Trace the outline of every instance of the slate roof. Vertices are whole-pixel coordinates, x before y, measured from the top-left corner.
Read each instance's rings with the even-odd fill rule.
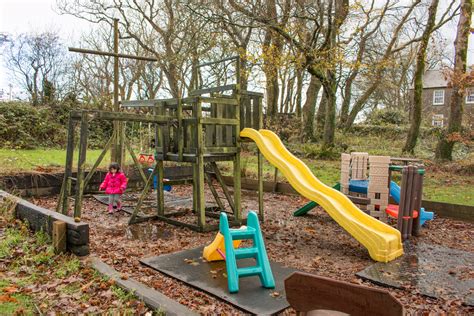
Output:
[[[427,70],[424,75],[423,78],[423,88],[443,88],[448,86],[448,81],[446,77],[441,70]]]

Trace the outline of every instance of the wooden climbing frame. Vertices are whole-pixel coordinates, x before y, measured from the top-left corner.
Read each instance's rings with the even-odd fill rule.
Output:
[[[142,220],[139,215],[142,205],[152,186],[154,177],[158,177],[156,193],[157,203],[156,215],[146,219],[155,218],[176,225],[184,226],[199,231],[217,230],[219,226],[206,224],[206,215],[213,215],[206,212],[204,186],[207,182],[219,210],[228,212],[232,225],[242,225],[241,204],[241,171],[240,154],[241,146],[239,134],[243,128],[250,127],[258,130],[263,127],[262,110],[263,94],[249,91],[241,91],[238,79],[236,84],[192,90],[187,97],[179,98],[121,102],[122,112],[94,111],[72,111],[68,127],[68,138],[65,175],[57,209],[65,215],[68,210],[68,203],[73,186],[75,190],[74,217],[80,217],[84,188],[103,159],[118,133],[125,147],[132,157],[135,166],[140,173],[145,185],[128,223],[132,224]],[[89,123],[93,120],[106,120],[114,122],[136,122],[149,123],[153,126],[156,140],[154,153],[155,163],[152,173],[146,176],[123,130],[115,130],[93,167],[85,178],[85,163],[89,131]],[[196,224],[185,223],[172,218],[173,214],[165,214],[163,190],[163,182],[164,164],[167,160],[182,164],[191,164],[193,168],[193,209],[197,216]],[[233,172],[233,196],[224,182],[217,163],[231,160]],[[259,215],[263,221],[263,159],[258,151]],[[76,125],[80,125],[79,154],[77,165],[77,178],[72,179],[73,156],[75,144],[74,135]],[[226,210],[213,182],[213,178],[217,179],[217,184],[221,187],[230,209]],[[240,61],[238,56],[224,61],[234,60],[239,65]],[[235,77],[240,78],[238,65]],[[120,124],[124,130],[127,124]]]

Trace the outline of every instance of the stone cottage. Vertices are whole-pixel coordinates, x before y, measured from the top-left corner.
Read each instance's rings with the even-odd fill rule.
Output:
[[[425,72],[423,79],[423,95],[422,93],[423,102],[422,117],[429,125],[442,127],[447,125],[450,108],[450,100],[452,93],[452,89],[448,84],[448,80],[441,70],[429,70]],[[474,85],[466,90],[464,98],[464,108],[463,125],[470,127],[474,126]]]

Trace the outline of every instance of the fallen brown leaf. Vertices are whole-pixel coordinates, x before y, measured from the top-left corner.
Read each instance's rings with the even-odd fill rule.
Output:
[[[279,297],[280,295],[280,293],[275,291],[271,293],[270,296],[275,297]]]
[[[17,287],[15,286],[8,286],[4,288],[3,287],[3,292],[8,293],[17,293],[19,291]]]
[[[12,297],[9,295],[0,295],[0,302],[4,303],[13,302],[11,303],[16,303],[17,301],[17,299],[13,297]]]
[[[121,275],[120,273],[120,278],[123,280],[128,280],[129,277],[127,277],[129,276],[123,273]]]

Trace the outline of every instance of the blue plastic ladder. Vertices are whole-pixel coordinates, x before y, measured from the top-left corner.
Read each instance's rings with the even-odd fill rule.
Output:
[[[257,215],[254,211],[250,211],[247,220],[247,227],[244,229],[229,229],[227,214],[222,212],[220,215],[220,222],[219,226],[220,232],[224,237],[227,275],[229,292],[234,293],[239,291],[239,277],[259,276],[262,286],[266,288],[275,288],[275,283],[266,251]],[[233,244],[233,240],[245,240],[248,239],[253,239],[253,246],[248,248],[240,248],[234,249]],[[256,262],[256,266],[238,268],[237,263],[237,259],[255,258]]]

